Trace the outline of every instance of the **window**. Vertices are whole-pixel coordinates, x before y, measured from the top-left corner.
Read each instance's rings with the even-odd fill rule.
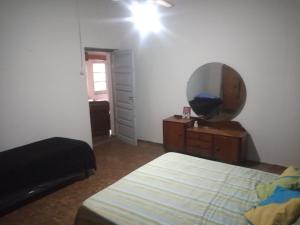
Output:
[[[91,101],[104,100],[108,100],[109,88],[110,65],[108,60],[107,59],[106,55],[95,54],[88,54],[87,52],[86,57],[86,71],[88,98]]]
[[[104,93],[107,92],[106,74],[105,65],[104,61],[102,62],[98,61],[100,62],[93,62],[92,65],[93,80],[94,92],[96,94],[100,93]]]

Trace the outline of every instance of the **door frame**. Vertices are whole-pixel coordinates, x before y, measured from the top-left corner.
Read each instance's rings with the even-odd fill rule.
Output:
[[[106,56],[105,66],[106,70],[107,81],[108,93],[109,102],[110,114],[110,119],[111,135],[115,135],[115,120],[114,101],[113,84],[113,80],[111,68],[111,52],[115,51],[117,49],[109,49],[95,48],[85,47],[84,50],[84,52],[92,52],[99,53]]]

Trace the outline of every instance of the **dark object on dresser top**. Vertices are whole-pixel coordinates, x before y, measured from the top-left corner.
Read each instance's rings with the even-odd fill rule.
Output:
[[[1,213],[35,196],[71,181],[77,180],[89,175],[90,170],[96,169],[96,164],[93,151],[88,144],[82,141],[58,137],[54,137],[5,151],[0,152],[0,178],[1,182],[0,189],[0,213]]]
[[[220,107],[222,103],[222,100],[219,98],[211,98],[195,97],[192,101],[188,101],[191,106],[193,110],[197,115],[208,116],[220,110]]]

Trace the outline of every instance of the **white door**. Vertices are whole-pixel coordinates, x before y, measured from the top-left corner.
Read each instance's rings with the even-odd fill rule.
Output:
[[[115,133],[118,138],[130,144],[137,145],[136,129],[135,106],[135,86],[134,65],[133,54],[131,50],[119,50],[112,53],[112,64],[113,86],[114,99],[115,119]]]

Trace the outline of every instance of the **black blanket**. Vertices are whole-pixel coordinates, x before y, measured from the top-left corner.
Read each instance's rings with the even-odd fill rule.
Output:
[[[75,177],[83,176],[85,174],[87,175],[89,170],[97,168],[93,151],[88,144],[82,141],[64,138],[55,137],[33,143],[5,151],[0,152],[0,178],[1,182],[0,189],[0,211],[18,202],[31,197],[33,195],[44,191],[51,187],[55,186]]]

